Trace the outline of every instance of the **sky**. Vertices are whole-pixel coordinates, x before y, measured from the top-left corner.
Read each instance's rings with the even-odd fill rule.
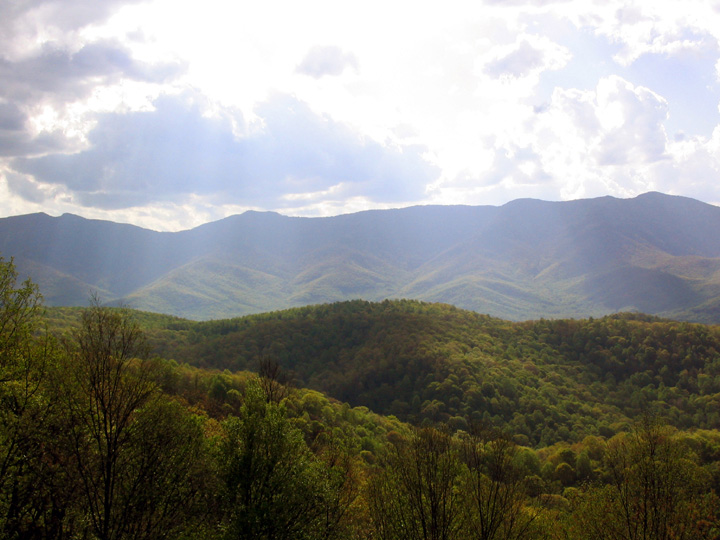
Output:
[[[654,190],[720,204],[720,2],[707,0],[599,1],[506,0],[464,1],[274,1],[253,2],[162,0],[5,0],[0,2],[0,216],[45,212],[125,222],[157,230],[180,230],[249,210],[272,211],[295,216],[329,216],[376,208],[394,208],[422,204],[499,205],[523,197],[557,201],[610,195],[624,199]]]

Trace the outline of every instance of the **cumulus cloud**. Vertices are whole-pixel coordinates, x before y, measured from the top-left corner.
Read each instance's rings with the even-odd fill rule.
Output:
[[[15,194],[26,201],[34,203],[42,203],[47,197],[47,193],[44,193],[40,185],[32,179],[32,178],[22,174],[12,173],[5,174],[5,177],[9,191]]]
[[[620,47],[613,59],[622,66],[629,66],[645,54],[658,54],[670,56],[689,51],[696,51],[715,43],[720,35],[718,28],[720,13],[713,8],[713,3],[702,0],[687,0],[683,2],[649,2],[629,4],[623,0],[611,0],[607,2],[580,3],[569,5],[564,15],[571,19],[577,27],[592,28],[596,34],[605,36]]]
[[[492,52],[494,56],[489,59],[484,67],[484,72],[492,77],[512,77],[516,79],[538,74],[546,70],[558,69],[565,65],[570,59],[570,54],[568,50],[544,37],[532,35],[525,35],[515,43],[508,46],[494,48]]]
[[[674,141],[668,145],[668,152],[671,158],[668,162],[657,165],[650,171],[657,190],[673,194],[680,194],[716,204],[720,204],[720,184],[716,181],[720,173],[720,127],[716,127],[711,137],[695,137]]]
[[[281,208],[293,196],[303,196],[306,200],[326,196],[329,189],[334,197],[360,196],[379,201],[411,201],[421,198],[425,185],[437,177],[437,170],[422,157],[424,149],[415,147],[389,147],[359,135],[347,126],[312,112],[304,103],[279,94],[256,109],[262,124],[262,130],[251,130],[251,135],[239,137],[234,133],[247,127],[238,115],[205,116],[199,106],[181,97],[166,97],[157,101],[155,110],[100,115],[96,126],[88,135],[89,149],[75,154],[54,154],[42,157],[16,159],[10,164],[15,171],[31,176],[36,183],[63,186],[81,205],[114,208],[139,206],[158,201],[180,201],[191,195],[209,196],[219,202]],[[26,184],[9,185],[21,197],[30,192]]]
[[[663,124],[667,117],[668,106],[664,99],[643,86],[635,86],[618,76],[611,76],[600,80],[596,88],[588,91],[556,89],[552,97],[551,104],[538,115],[534,128],[539,145],[549,147],[555,145],[549,154],[576,152],[592,162],[593,167],[648,164],[666,158],[667,137]]]
[[[493,139],[487,143],[494,150],[490,166],[473,178],[461,177],[444,185],[448,189],[483,194],[502,193],[506,196],[543,196],[553,199],[562,199],[604,195],[610,193],[621,196],[632,196],[653,189],[660,189],[658,172],[665,170],[664,177],[675,173],[676,183],[680,176],[674,166],[678,156],[673,155],[663,123],[667,117],[667,101],[643,86],[636,86],[618,76],[610,76],[600,80],[593,90],[556,89],[549,103],[507,137]]]
[[[128,50],[116,43],[108,42],[95,42],[86,45],[76,51],[70,51],[52,44],[46,44],[38,54],[15,62],[0,58],[0,79],[4,80],[0,92],[1,96],[13,99],[17,102],[26,102],[46,96],[53,101],[63,102],[84,97],[100,84],[108,84],[121,78],[125,78],[149,82],[163,82],[181,72],[182,65],[162,63],[153,65],[134,60]]]
[[[645,87],[636,87],[619,77],[613,76],[600,81],[596,91],[597,101],[595,114],[604,129],[600,139],[597,151],[597,160],[600,165],[612,165],[638,163],[649,163],[665,158],[667,137],[663,124],[668,114],[668,104],[664,99]]]
[[[351,68],[357,70],[358,66],[357,58],[351,53],[343,51],[340,47],[334,46],[315,46],[309,50],[304,58],[297,68],[297,72],[310,76],[317,79],[327,75],[330,76],[337,76],[342,74],[346,69]]]
[[[517,187],[522,186],[528,187],[548,183],[552,177],[542,169],[540,157],[531,147],[519,147],[513,144],[509,147],[499,147],[495,149],[492,165],[480,178],[479,185],[486,187],[494,186],[505,183],[509,183]]]
[[[0,150],[0,157],[15,157],[37,155],[76,148],[81,136],[80,132],[69,124],[83,125],[87,123],[77,111],[71,114],[70,109],[97,93],[98,89],[105,88],[128,81],[156,84],[166,83],[183,73],[185,66],[177,62],[146,62],[137,60],[126,46],[114,39],[101,39],[89,40],[80,37],[80,30],[91,24],[103,22],[121,6],[133,2],[110,0],[106,2],[79,0],[28,0],[10,3],[0,20]]]
[[[485,67],[485,72],[492,76],[510,75],[517,78],[525,76],[535,69],[542,66],[543,62],[543,52],[531,46],[527,41],[523,41],[517,48],[502,57],[492,61]]]
[[[4,157],[23,156],[56,151],[61,151],[67,147],[67,140],[61,132],[50,132],[42,131],[38,133],[32,128],[30,116],[15,103],[10,101],[3,101],[0,97],[0,158]]]
[[[10,132],[22,129],[26,121],[26,117],[14,103],[0,103],[0,130]]]
[[[31,48],[39,41],[39,33],[43,34],[43,39],[47,41],[47,36],[72,36],[76,31],[93,23],[103,22],[121,7],[126,5],[140,3],[147,0],[104,0],[100,2],[96,0],[25,0],[18,2],[6,2],[3,6],[3,17],[0,17],[0,42],[6,55],[11,53],[22,54],[26,49]]]
[[[539,157],[538,164],[559,187],[559,198],[593,196],[611,193],[622,196],[634,195],[656,188],[653,182],[653,171],[670,159],[667,136],[663,124],[667,116],[667,104],[664,99],[646,88],[634,85],[615,75],[600,80],[594,90],[556,89],[549,106],[537,115],[531,125],[533,149]]]
[[[15,62],[0,57],[0,80],[4,81],[0,88],[0,156],[29,156],[71,148],[78,142],[67,134],[62,125],[38,130],[31,120],[31,114],[37,114],[38,109],[49,106],[57,117],[61,117],[68,106],[91,95],[99,86],[110,85],[125,80],[130,80],[151,83],[161,83],[182,73],[182,66],[172,63],[149,64],[135,60],[126,49],[116,43],[104,42],[94,42],[86,45],[74,52],[47,43],[39,53]]]

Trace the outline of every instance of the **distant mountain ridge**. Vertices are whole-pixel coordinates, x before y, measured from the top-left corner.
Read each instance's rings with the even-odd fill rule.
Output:
[[[287,217],[271,212],[248,212],[177,233],[157,232],[125,224],[85,219],[68,214],[55,218],[42,213],[0,219],[0,255],[13,258],[20,273],[37,281],[49,305],[86,305],[92,290],[109,302],[125,302],[132,307],[197,319],[222,318],[312,304],[359,298],[374,301],[390,298],[407,298],[446,303],[512,320],[596,316],[623,310],[633,310],[680,319],[720,323],[720,208],[688,198],[650,193],[631,199],[601,198],[562,202],[520,199],[501,206],[431,206],[369,211],[326,218]]]

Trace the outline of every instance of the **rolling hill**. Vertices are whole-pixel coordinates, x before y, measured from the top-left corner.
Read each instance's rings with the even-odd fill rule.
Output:
[[[563,441],[578,442],[588,435],[609,437],[628,428],[645,413],[656,414],[678,429],[717,429],[720,423],[720,327],[666,320],[640,314],[618,314],[596,319],[511,322],[442,304],[403,300],[388,300],[377,303],[356,300],[284,310],[232,319],[199,322],[137,311],[134,316],[147,333],[154,355],[175,361],[174,365],[199,367],[216,373],[217,394],[224,395],[230,388],[226,380],[232,372],[257,370],[262,361],[275,361],[298,387],[306,387],[355,406],[359,406],[418,425],[446,424],[455,429],[467,429],[469,423],[491,424],[509,431],[524,445],[546,446]],[[49,308],[47,321],[51,329],[69,328],[78,320],[80,308]]]
[[[0,219],[0,254],[14,259],[19,272],[39,283],[48,305],[85,305],[92,290],[109,303],[123,302],[135,308],[197,319],[222,318],[356,298],[377,302],[387,298],[406,298],[445,303],[511,320],[598,316],[621,311],[635,311],[700,322],[720,322],[720,208],[691,199],[649,192],[633,199],[602,198],[562,202],[517,200],[502,206],[433,206],[366,212],[326,218],[287,217],[271,212],[248,212],[178,233],[161,233],[132,226],[65,215],[58,217],[35,214]]]

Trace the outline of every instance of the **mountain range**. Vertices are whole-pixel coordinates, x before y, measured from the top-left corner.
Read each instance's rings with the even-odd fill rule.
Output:
[[[634,311],[691,321],[720,323],[720,208],[687,198],[651,192],[629,200],[610,197],[561,202],[520,199],[501,206],[422,206],[391,210],[375,210],[324,218],[287,217],[273,212],[247,212],[181,232],[157,232],[130,225],[82,218],[68,213],[57,218],[40,213],[0,219],[0,255],[13,258],[20,275],[38,283],[48,305],[86,305],[93,292],[107,303],[124,303],[130,307],[196,319],[222,318],[350,299],[408,298],[448,304],[512,320],[597,316],[622,311]]]

